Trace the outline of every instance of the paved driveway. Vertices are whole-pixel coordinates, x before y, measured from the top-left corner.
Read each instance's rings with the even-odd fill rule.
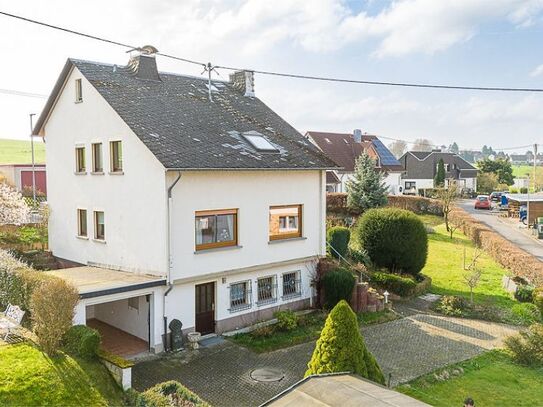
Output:
[[[501,220],[500,220],[496,212],[483,210],[475,210],[473,206],[473,200],[461,200],[458,205],[469,213],[476,219],[482,222],[504,237],[515,245],[538,258],[539,260],[543,261],[543,245],[528,236],[510,224],[508,224]]]
[[[188,351],[137,364],[133,370],[133,385],[138,390],[143,390],[157,383],[167,380],[178,380],[215,406],[256,406],[290,386],[302,378],[314,347],[314,343],[308,343],[264,354],[256,354],[229,341],[200,351]],[[500,345],[504,337],[516,332],[515,328],[500,324],[424,314],[417,314],[384,324],[365,327],[362,331],[369,349],[375,355],[387,378],[391,373],[392,385],[408,381],[442,366],[467,359]],[[277,382],[257,382],[250,378],[250,373],[257,368],[275,368],[284,372],[284,378]]]

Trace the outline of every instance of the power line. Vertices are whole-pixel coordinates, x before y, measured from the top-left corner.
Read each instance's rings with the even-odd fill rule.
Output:
[[[231,70],[247,70],[264,75],[285,77],[298,79],[324,81],[330,82],[386,86],[424,88],[458,90],[485,91],[520,92],[543,92],[543,88],[521,88],[499,87],[468,86],[442,85],[419,83],[372,81],[330,77],[316,76],[252,69],[246,69],[234,67],[215,65],[213,68]],[[137,47],[117,41],[85,33],[51,24],[16,15],[2,11],[0,11],[0,14],[9,17],[76,35],[119,46],[132,49],[139,49]],[[207,64],[203,62],[159,52],[158,55],[168,58],[205,67]]]
[[[46,98],[49,96],[48,95],[33,93],[9,89],[1,89],[0,87],[0,93],[3,94],[13,95],[26,97],[39,98]]]

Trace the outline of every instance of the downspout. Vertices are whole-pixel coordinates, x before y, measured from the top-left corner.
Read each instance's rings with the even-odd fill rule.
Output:
[[[169,349],[167,337],[167,321],[166,302],[166,298],[173,288],[172,280],[171,277],[173,265],[172,251],[172,241],[171,232],[172,228],[171,224],[172,214],[172,191],[175,186],[181,178],[181,173],[182,172],[178,171],[178,175],[172,184],[168,187],[167,192],[167,257],[168,261],[167,276],[167,281],[168,289],[164,292],[163,301],[163,312],[164,334],[164,343],[165,351],[168,351]]]

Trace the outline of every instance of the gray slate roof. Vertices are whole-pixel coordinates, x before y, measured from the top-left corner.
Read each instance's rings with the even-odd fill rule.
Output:
[[[229,82],[213,81],[213,104],[208,99],[207,79],[160,72],[161,81],[137,79],[127,69],[107,64],[69,59],[63,72],[66,76],[73,63],[166,168],[171,169],[330,169],[338,167],[284,120],[257,98],[244,96]],[[258,132],[279,149],[279,153],[258,152],[241,136],[246,132]],[[37,132],[43,127],[47,113],[47,105],[36,126]]]

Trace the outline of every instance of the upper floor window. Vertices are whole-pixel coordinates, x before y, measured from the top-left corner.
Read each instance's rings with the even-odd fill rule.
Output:
[[[76,79],[75,82],[75,103],[82,102],[83,98],[82,91],[82,80],[80,79]]]
[[[110,144],[110,171],[114,173],[119,173],[123,171],[122,150],[122,145],[121,141],[111,141]]]
[[[75,151],[76,165],[76,172],[79,173],[84,173],[86,172],[85,151],[85,147],[81,146],[82,147],[76,147]]]
[[[97,240],[105,240],[105,221],[104,212],[102,211],[95,211],[94,214],[94,232],[95,230],[94,238]]]
[[[82,237],[86,237],[88,236],[87,223],[87,210],[85,209],[78,209],[77,211],[78,223],[78,236]]]
[[[272,206],[269,210],[269,240],[275,240],[293,238],[302,236],[302,205],[286,205],[282,206]]]
[[[95,173],[103,173],[103,164],[102,147],[102,143],[93,143],[92,146],[92,165],[93,163],[92,171]]]
[[[233,246],[237,246],[237,209],[230,209],[228,210],[200,211],[196,212],[195,221],[195,232],[196,250],[201,250],[218,247]]]

